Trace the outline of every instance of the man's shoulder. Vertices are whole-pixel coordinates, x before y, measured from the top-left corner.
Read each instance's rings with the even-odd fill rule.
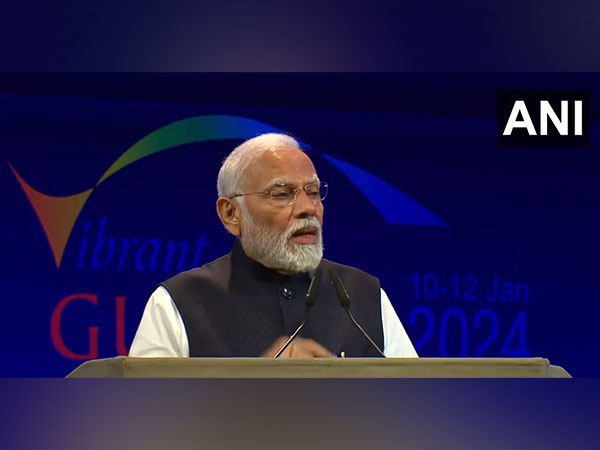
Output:
[[[184,271],[178,273],[164,281],[159,285],[168,286],[179,285],[184,283],[212,279],[217,274],[230,267],[230,254],[226,254],[212,261],[201,266]]]

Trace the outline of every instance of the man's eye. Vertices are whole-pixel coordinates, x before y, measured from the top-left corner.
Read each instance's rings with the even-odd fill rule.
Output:
[[[282,189],[278,189],[276,190],[272,190],[271,193],[271,197],[278,200],[284,200],[288,199],[292,195],[290,191],[288,190]]]
[[[308,196],[312,198],[315,198],[319,196],[319,189],[317,188],[311,188],[306,190],[307,197]]]

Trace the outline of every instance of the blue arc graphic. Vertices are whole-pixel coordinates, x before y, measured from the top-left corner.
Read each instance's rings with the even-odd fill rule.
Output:
[[[392,185],[349,163],[324,153],[319,153],[324,157],[346,176],[368,199],[390,224],[399,225],[414,225],[443,227],[447,225],[430,211]]]

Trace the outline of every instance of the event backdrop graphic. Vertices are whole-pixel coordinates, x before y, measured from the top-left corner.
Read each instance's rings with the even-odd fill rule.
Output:
[[[263,133],[283,133],[283,131],[259,122],[239,117],[227,116],[205,116],[186,119],[168,125],[146,136],[131,147],[112,164],[95,185],[96,187],[117,171],[140,159],[158,152],[184,144],[221,139],[233,139],[246,140]],[[428,225],[442,225],[442,222],[411,199],[383,181],[345,162],[330,156],[325,156],[338,168],[366,195],[390,223],[399,224]],[[36,212],[46,234],[58,268],[61,265],[62,256],[73,226],[87,200],[94,188],[69,196],[49,196],[37,191],[27,184],[11,165],[12,170]],[[302,148],[309,148],[307,144],[301,143]]]
[[[180,271],[201,265],[229,252],[232,241],[215,214],[216,178],[221,160],[240,142],[263,132],[283,132],[295,136],[314,161],[321,179],[330,183],[330,194],[325,202],[325,257],[366,270],[379,277],[421,356],[544,356],[577,375],[599,375],[598,255],[600,251],[598,201],[600,179],[595,108],[600,80],[584,75],[461,76],[379,75],[232,76],[200,75],[47,75],[6,77],[0,100],[1,188],[5,205],[2,225],[4,289],[0,376],[63,376],[86,359],[126,354],[148,297],[158,283]],[[497,148],[496,90],[517,88],[582,89],[590,92],[591,148],[531,149]]]

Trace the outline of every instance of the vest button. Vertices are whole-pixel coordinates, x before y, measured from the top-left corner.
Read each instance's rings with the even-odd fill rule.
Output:
[[[293,298],[293,294],[292,293],[288,288],[284,287],[281,292],[282,297],[289,300]]]

